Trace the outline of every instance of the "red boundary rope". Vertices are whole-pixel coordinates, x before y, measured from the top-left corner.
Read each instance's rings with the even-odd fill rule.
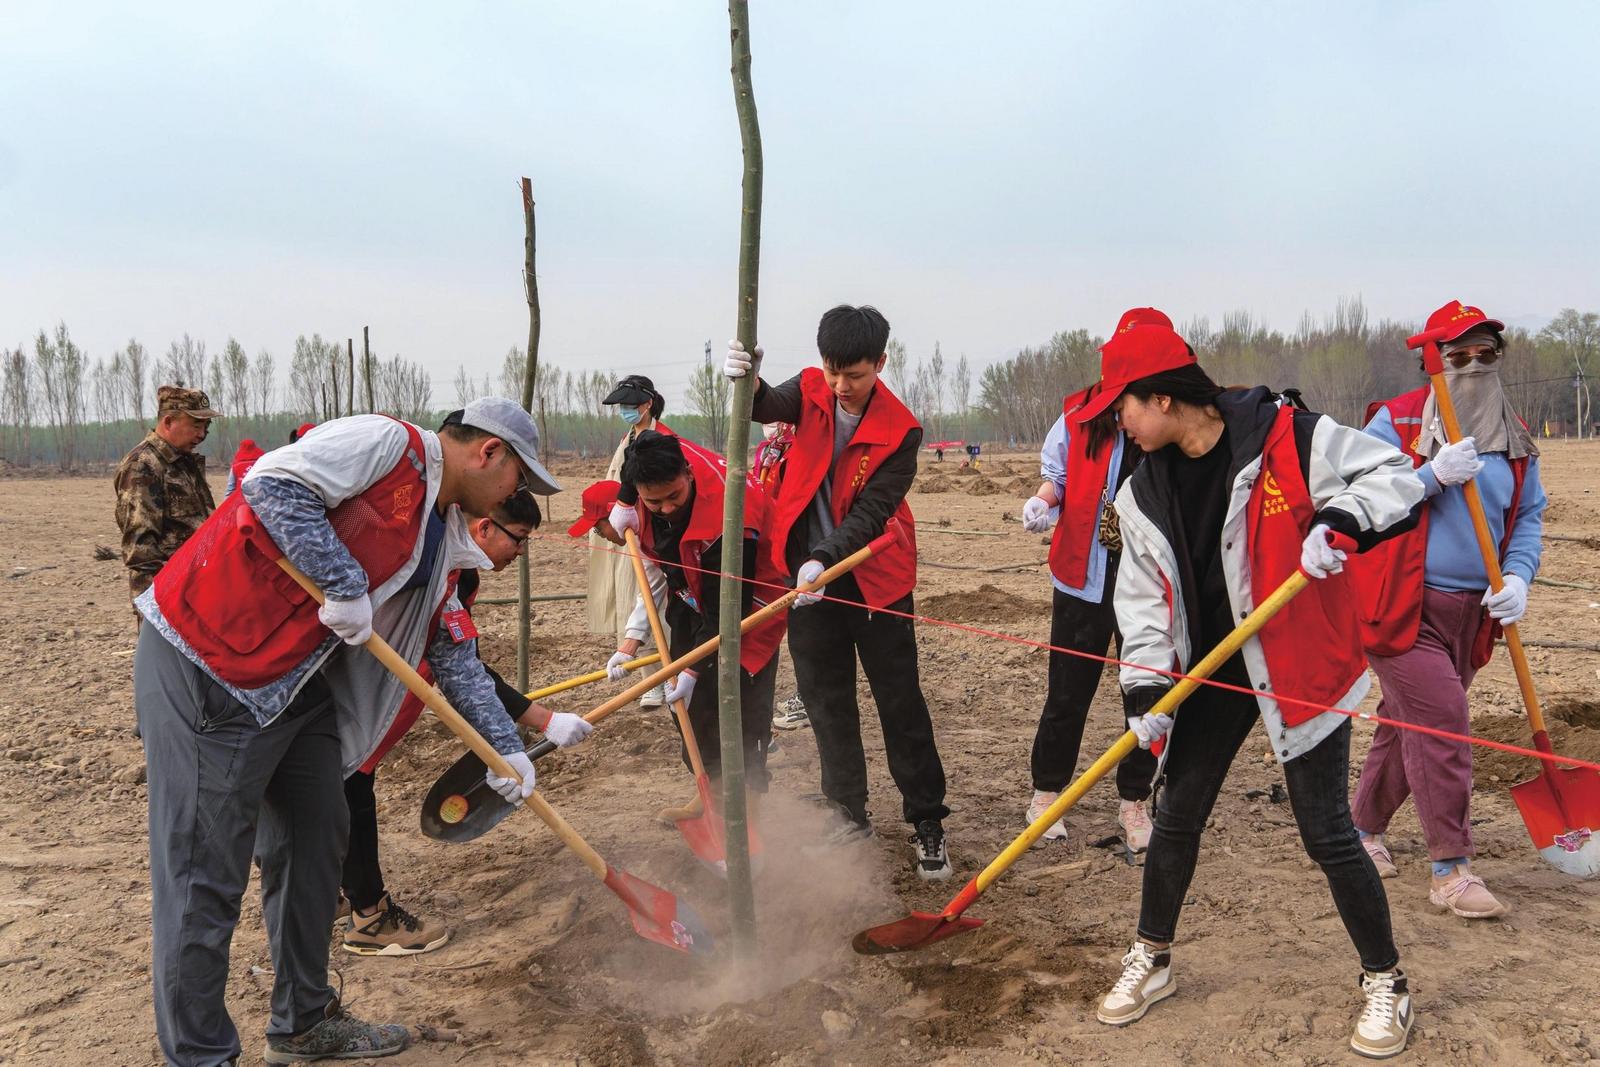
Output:
[[[1093,660],[1105,664],[1130,667],[1176,680],[1187,679],[1223,690],[1258,697],[1257,691],[1251,688],[1174,671],[1157,669],[1107,656],[1053,645],[1015,635],[915,613],[874,606],[868,610],[989,638]],[[1273,699],[1282,704],[1293,704],[1321,712],[1331,712],[1383,725],[1544,761],[1565,768],[1580,768],[1600,772],[1600,763],[1543,752],[1510,744],[1382,717],[1372,713],[1335,708],[1298,698],[1273,694]],[[680,563],[665,565],[758,585],[784,593],[792,587]],[[533,533],[530,538],[587,550],[596,548],[621,557],[629,554],[608,544],[595,546],[573,538]],[[861,607],[859,602],[813,593],[821,600]]]

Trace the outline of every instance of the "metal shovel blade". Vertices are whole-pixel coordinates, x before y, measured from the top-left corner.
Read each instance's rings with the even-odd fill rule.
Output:
[[[852,938],[853,951],[863,955],[884,955],[919,950],[945,939],[983,926],[983,920],[961,916],[947,918],[942,915],[915,911],[904,918],[861,931]]]
[[[517,810],[485,782],[486,765],[477,755],[469,751],[463,755],[437,779],[425,798],[420,814],[420,827],[427,838],[462,844],[482,836]],[[528,750],[529,759],[536,760],[556,747],[547,740],[542,740]]]
[[[1545,860],[1566,874],[1585,879],[1600,876],[1600,775],[1592,771],[1551,766],[1534,779],[1512,787],[1511,793],[1521,813],[1534,844]]]
[[[626,905],[633,926],[642,937],[682,952],[704,955],[714,952],[714,941],[703,921],[692,908],[667,891],[615,867],[608,866],[604,882]]]
[[[713,802],[713,789],[708,777],[697,777],[697,791],[700,801],[700,813],[677,820],[675,824],[693,854],[704,863],[723,877],[727,876],[726,827]],[[753,821],[747,821],[748,844],[753,870],[758,872],[763,845]]]

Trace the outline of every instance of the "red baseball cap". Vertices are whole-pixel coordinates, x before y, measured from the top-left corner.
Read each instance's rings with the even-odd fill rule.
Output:
[[[1501,321],[1488,318],[1481,309],[1452,300],[1428,316],[1426,331],[1443,330],[1438,339],[1441,344],[1452,341],[1474,327],[1486,326],[1502,333],[1505,328]]]
[[[1118,321],[1115,333],[1123,333],[1135,327],[1149,325],[1157,325],[1173,330],[1173,324],[1166,314],[1152,307],[1141,307],[1126,310]]]
[[[596,482],[584,489],[581,495],[582,505],[582,516],[568,528],[569,536],[576,537],[582,536],[594,528],[598,522],[606,518],[617,499],[621,486],[620,482],[613,480],[604,480]]]
[[[1114,403],[1128,384],[1150,375],[1197,363],[1185,340],[1172,329],[1152,322],[1121,329],[1100,348],[1102,375],[1094,395],[1071,416],[1074,423],[1084,423],[1099,415]],[[1135,309],[1135,311],[1151,311],[1155,309]]]

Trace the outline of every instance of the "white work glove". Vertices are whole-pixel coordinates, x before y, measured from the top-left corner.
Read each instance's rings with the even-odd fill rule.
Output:
[[[1171,715],[1147,713],[1128,720],[1129,729],[1139,738],[1139,746],[1143,749],[1150,749],[1156,740],[1166,735],[1171,728],[1173,720]]]
[[[605,667],[608,677],[612,681],[621,681],[627,676],[628,672],[625,666],[633,657],[626,653],[619,650],[613,654],[607,662]]]
[[[353,645],[362,645],[371,637],[373,613],[369,595],[365,593],[358,598],[351,600],[325,600],[318,613],[319,620],[347,643]]]
[[[609,524],[616,532],[619,537],[625,537],[624,531],[631,528],[637,535],[640,531],[640,527],[637,509],[619,502],[613,505],[607,520]]]
[[[1050,528],[1050,520],[1049,516],[1052,506],[1038,495],[1031,497],[1024,503],[1021,514],[1022,521],[1025,531],[1032,533],[1044,533]]]
[[[1498,593],[1491,590],[1487,590],[1481,602],[1486,606],[1491,617],[1503,625],[1511,625],[1517,623],[1526,613],[1528,590],[1527,585],[1521,577],[1514,574],[1504,574],[1502,588]]]
[[[1468,436],[1457,442],[1442,446],[1430,461],[1433,474],[1441,486],[1461,485],[1473,478],[1483,469],[1484,463],[1478,457],[1475,438]]]
[[[545,737],[556,744],[560,748],[566,748],[587,738],[593,729],[593,725],[579,715],[563,712],[553,712],[549,721],[542,730]]]
[[[796,578],[796,584],[797,588],[808,584],[816,580],[826,569],[822,562],[815,560],[808,560],[799,568]],[[823,586],[810,593],[801,593],[794,601],[794,607],[804,607],[815,603],[819,601],[827,586]]]
[[[754,363],[759,362],[765,353],[761,345],[756,346],[753,359],[738,339],[729,340],[724,367],[724,373],[727,378],[735,380],[743,377],[752,370]]]
[[[534,791],[536,778],[534,765],[525,752],[519,752],[505,755],[506,761],[521,779],[520,783],[514,779],[498,777],[492,769],[485,772],[485,783],[510,804],[518,807]]]
[[[1303,543],[1301,562],[1301,567],[1309,577],[1320,579],[1342,572],[1344,562],[1347,558],[1346,553],[1329,545],[1327,538],[1330,528],[1325,524],[1320,523],[1313,526]]]
[[[664,704],[670,708],[681,700],[686,706],[692,697],[697,680],[697,673],[691,670],[683,670],[678,675],[676,680],[668,689],[664,696]]]

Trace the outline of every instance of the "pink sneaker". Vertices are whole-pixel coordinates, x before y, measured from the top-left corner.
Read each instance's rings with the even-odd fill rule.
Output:
[[[1134,853],[1143,853],[1148,847],[1153,828],[1145,807],[1145,802],[1137,800],[1132,801],[1124,800],[1119,802],[1118,822],[1128,849]]]
[[[1442,878],[1433,875],[1429,896],[1430,902],[1464,918],[1489,918],[1504,915],[1508,910],[1507,906],[1496,899],[1487,889],[1483,879],[1473,874],[1467,864],[1459,864],[1452,875]]]
[[[1393,878],[1398,876],[1398,869],[1381,835],[1359,835],[1362,846],[1372,861],[1380,878]]]

